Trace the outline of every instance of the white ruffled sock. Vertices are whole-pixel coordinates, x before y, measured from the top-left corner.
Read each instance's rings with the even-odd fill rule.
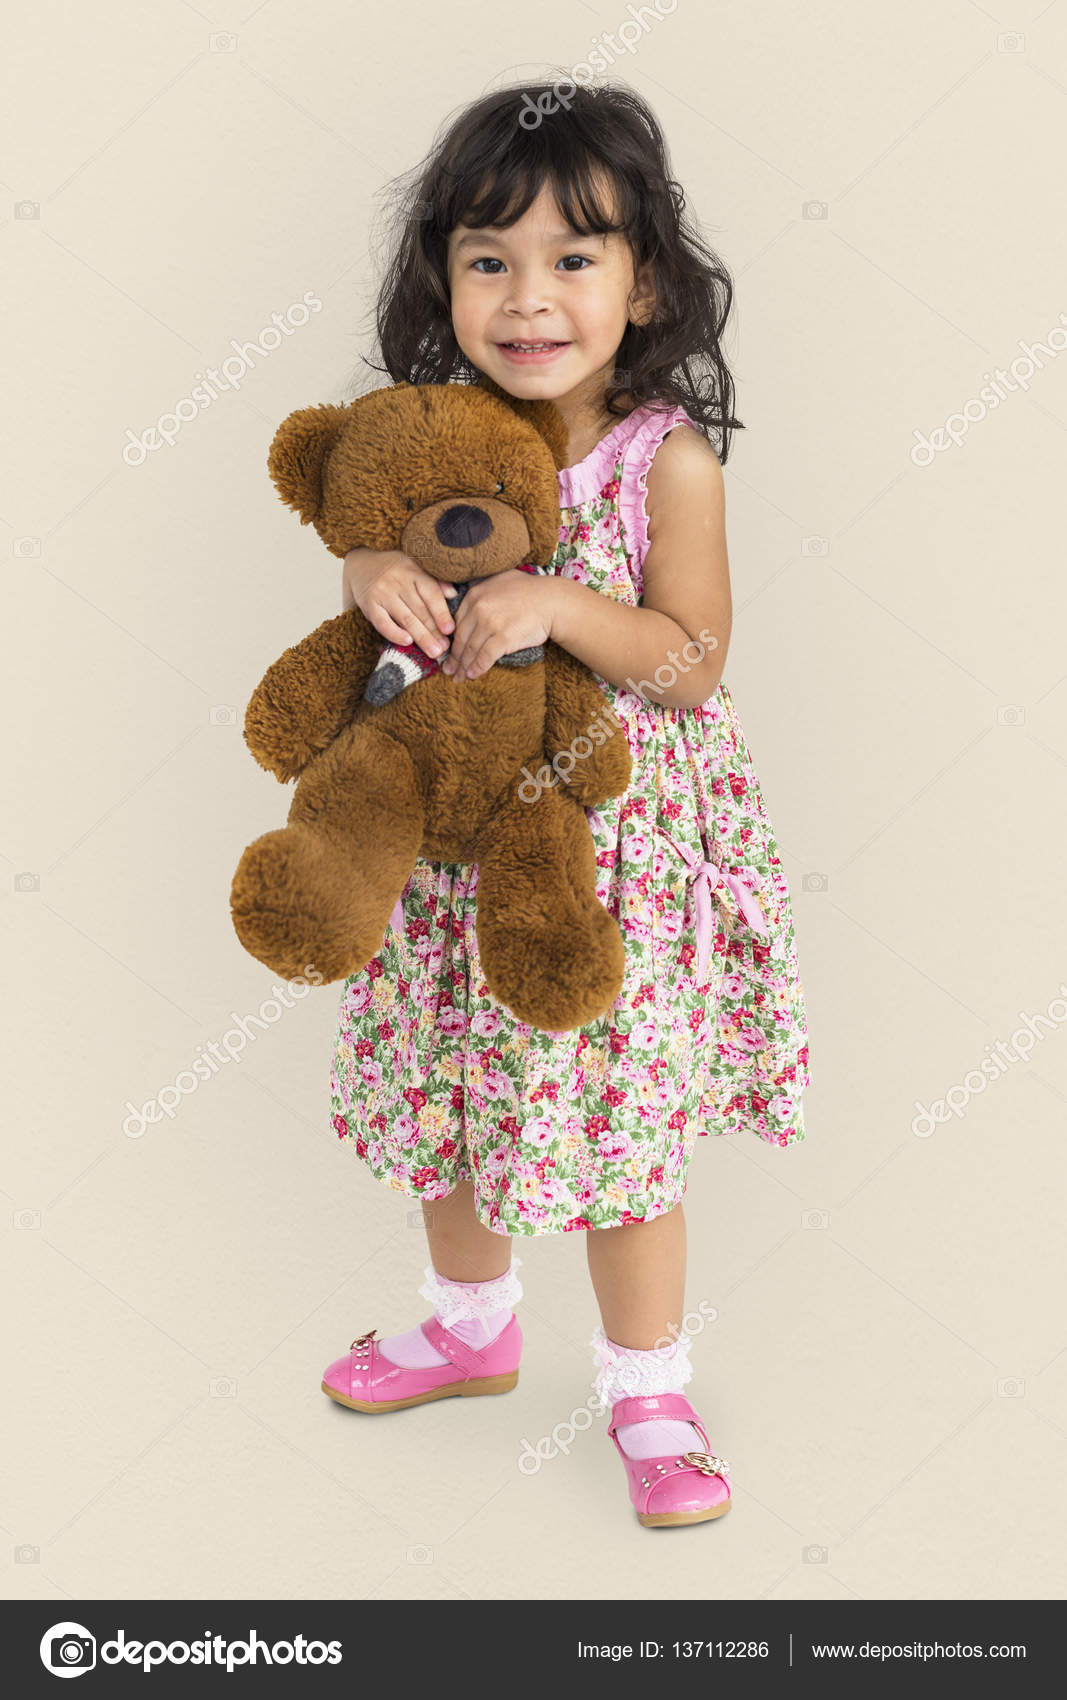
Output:
[[[513,1315],[513,1308],[522,1296],[523,1291],[516,1272],[522,1261],[513,1255],[509,1269],[500,1277],[480,1283],[459,1282],[440,1276],[431,1265],[426,1266],[424,1283],[417,1291],[432,1303],[437,1320],[471,1348],[481,1349],[496,1339]],[[383,1356],[400,1367],[423,1368],[450,1362],[426,1338],[420,1326],[405,1332],[389,1336],[377,1343]]]
[[[681,1335],[673,1342],[659,1348],[644,1350],[623,1347],[608,1338],[599,1324],[592,1337],[595,1364],[598,1370],[593,1387],[603,1403],[612,1406],[624,1397],[682,1391],[693,1375],[689,1355],[691,1341],[688,1335]],[[665,1419],[621,1424],[616,1431],[620,1445],[630,1458],[638,1459],[690,1450],[703,1450],[704,1443],[694,1425],[689,1421]]]

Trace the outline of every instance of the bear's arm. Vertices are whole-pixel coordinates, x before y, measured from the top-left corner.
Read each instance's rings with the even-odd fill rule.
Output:
[[[371,673],[379,658],[384,640],[357,607],[326,621],[299,643],[289,648],[269,669],[251,697],[245,716],[244,738],[256,761],[284,783],[298,776],[310,761],[325,749],[354,716]]]
[[[570,751],[573,758],[566,793],[584,806],[594,807],[627,791],[633,770],[627,735],[586,664],[549,639],[545,647],[546,676],[545,755],[550,760],[562,751]],[[590,753],[583,739],[594,745]]]

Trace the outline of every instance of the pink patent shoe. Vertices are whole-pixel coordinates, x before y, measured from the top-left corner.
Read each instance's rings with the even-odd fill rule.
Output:
[[[523,1336],[514,1314],[496,1339],[476,1351],[446,1329],[432,1316],[419,1325],[428,1342],[450,1361],[421,1368],[408,1368],[389,1362],[375,1343],[376,1328],[354,1339],[348,1355],[333,1362],[326,1370],[321,1386],[325,1395],[349,1408],[370,1413],[387,1412],[454,1395],[472,1396],[502,1393],[511,1390],[517,1383]]]
[[[632,1503],[641,1524],[650,1527],[700,1522],[726,1514],[731,1504],[731,1490],[726,1479],[729,1468],[727,1462],[704,1449],[633,1460],[623,1451],[615,1429],[628,1423],[675,1418],[694,1423],[706,1449],[709,1445],[706,1430],[687,1398],[678,1392],[624,1397],[614,1403],[608,1430],[626,1470]]]

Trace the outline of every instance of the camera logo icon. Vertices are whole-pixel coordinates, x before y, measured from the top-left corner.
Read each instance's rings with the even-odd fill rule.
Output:
[[[56,1676],[67,1678],[78,1676],[96,1666],[96,1642],[94,1637],[83,1625],[72,1622],[62,1622],[51,1627],[42,1637],[40,1648],[42,1663]]]

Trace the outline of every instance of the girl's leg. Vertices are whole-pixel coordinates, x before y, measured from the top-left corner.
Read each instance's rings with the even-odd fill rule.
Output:
[[[446,1279],[467,1283],[487,1281],[506,1273],[511,1261],[511,1242],[509,1237],[492,1232],[479,1221],[474,1208],[474,1190],[471,1180],[462,1180],[446,1198],[423,1202],[423,1212],[431,1261],[436,1272]]]
[[[512,1257],[510,1237],[491,1232],[478,1219],[474,1205],[474,1189],[470,1180],[463,1180],[446,1198],[423,1202],[422,1207],[431,1261],[420,1294],[432,1303],[438,1321],[474,1349],[481,1349],[495,1339],[509,1322],[522,1291],[516,1271],[519,1260]],[[419,1326],[381,1341],[381,1352],[388,1360],[413,1369],[450,1361],[428,1342]]]
[[[687,1244],[682,1204],[652,1221],[587,1232],[586,1236],[588,1263],[606,1337],[620,1346],[644,1350],[668,1344],[679,1332],[683,1313]]]
[[[687,1240],[682,1204],[652,1221],[587,1232],[588,1265],[601,1312],[602,1335],[594,1337],[601,1363],[597,1381],[610,1405],[632,1393],[681,1391],[692,1373],[688,1361],[688,1338],[682,1336]],[[660,1421],[621,1424],[617,1431],[620,1444],[630,1457],[651,1457],[678,1449],[693,1449],[703,1445],[696,1430],[690,1422],[666,1418]]]

